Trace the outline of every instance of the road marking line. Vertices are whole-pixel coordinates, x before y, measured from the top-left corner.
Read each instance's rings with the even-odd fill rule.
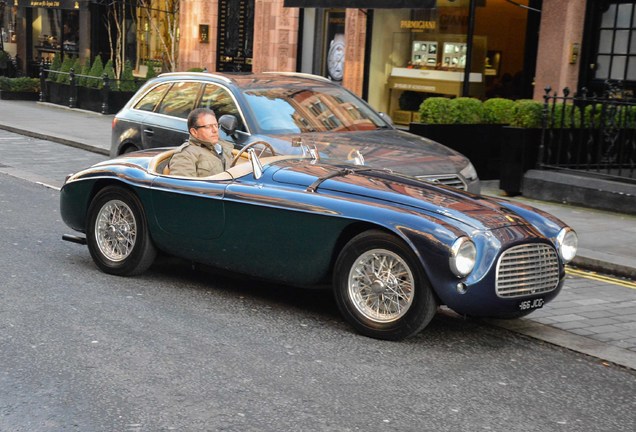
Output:
[[[636,282],[631,281],[609,276],[599,274],[595,272],[587,271],[566,267],[566,273],[568,274],[577,276],[593,280],[609,283],[621,286],[632,289],[636,289]]]
[[[42,186],[59,191],[61,191],[61,188],[56,186],[55,186],[45,183],[38,181],[35,182],[35,183]]]

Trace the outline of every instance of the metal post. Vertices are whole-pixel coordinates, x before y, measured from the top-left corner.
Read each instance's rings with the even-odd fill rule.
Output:
[[[103,75],[103,81],[104,83],[102,91],[102,106],[101,113],[104,114],[108,114],[109,108],[108,100],[110,83],[109,82],[109,78],[108,76],[105,72]]]
[[[544,98],[544,104],[542,114],[542,128],[541,137],[536,164],[537,169],[541,169],[543,162],[544,153],[545,149],[546,131],[548,124],[548,119],[549,103],[551,87],[547,86],[544,90],[545,91]]]
[[[470,0],[469,7],[468,27],[467,32],[467,43],[466,62],[464,71],[463,86],[462,94],[464,97],[468,97],[470,92],[470,77],[472,61],[473,41],[474,32],[475,26],[475,14],[476,0]]]
[[[74,68],[71,68],[69,72],[70,95],[69,98],[69,108],[76,108],[77,96],[77,89],[75,83],[75,75]]]
[[[43,58],[42,60],[41,58],[39,68],[40,88],[39,101],[41,102],[45,102],[46,100],[46,85],[45,66]]]

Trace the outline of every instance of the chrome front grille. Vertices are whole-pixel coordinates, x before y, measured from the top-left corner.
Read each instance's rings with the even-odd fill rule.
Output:
[[[497,265],[496,284],[497,295],[501,297],[518,297],[553,291],[559,283],[559,263],[557,254],[554,248],[545,244],[526,244],[511,248],[502,254]]]
[[[452,174],[447,175],[443,175],[423,176],[417,176],[418,179],[429,181],[433,183],[437,183],[463,190],[467,189],[466,185],[458,175]]]

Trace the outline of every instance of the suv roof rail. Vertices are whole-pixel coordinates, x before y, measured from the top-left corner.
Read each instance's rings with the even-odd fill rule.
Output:
[[[308,73],[294,72],[289,72],[281,71],[283,72],[272,71],[262,72],[265,74],[274,74],[288,76],[293,76],[298,77],[318,80],[331,83],[332,81],[329,79],[325,77],[318,75]]]
[[[231,79],[225,76],[207,72],[167,72],[159,75],[160,77],[169,76],[177,76],[190,75],[204,77],[211,77],[219,79],[224,81],[227,83],[231,83],[232,81]]]

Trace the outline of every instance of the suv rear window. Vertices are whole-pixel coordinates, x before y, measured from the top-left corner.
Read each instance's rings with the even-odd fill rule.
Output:
[[[153,88],[147,93],[135,104],[134,109],[145,111],[153,111],[171,85],[171,83],[164,83]]]
[[[195,82],[176,82],[169,90],[168,92],[162,100],[157,112],[163,114],[180,118],[187,118],[189,113],[193,110],[197,96],[201,87],[201,83]]]

